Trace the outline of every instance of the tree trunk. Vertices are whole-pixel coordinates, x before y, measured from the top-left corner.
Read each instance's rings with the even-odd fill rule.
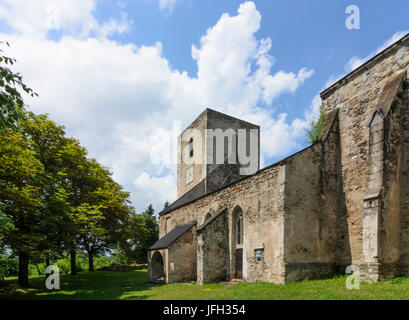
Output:
[[[75,275],[77,274],[76,263],[76,253],[75,249],[71,249],[70,251],[71,261],[71,275]]]
[[[23,287],[28,287],[29,285],[29,280],[28,267],[29,261],[28,254],[25,252],[19,252],[19,265],[18,280],[18,284]]]
[[[35,266],[37,270],[39,276],[42,275],[42,274],[39,268],[37,263],[36,262]]]
[[[45,279],[47,279],[49,275],[49,273],[47,273],[47,267],[50,266],[50,258],[49,254],[46,255],[45,268]]]
[[[94,272],[94,255],[91,251],[89,254],[88,252],[89,258],[89,270],[90,272]]]

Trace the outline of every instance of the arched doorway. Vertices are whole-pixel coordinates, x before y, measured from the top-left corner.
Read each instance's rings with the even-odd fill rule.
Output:
[[[240,207],[236,207],[233,212],[233,240],[234,266],[234,279],[243,279],[243,242],[244,236],[243,229],[244,231],[243,224],[243,211]]]
[[[160,252],[156,251],[153,255],[151,260],[151,264],[152,280],[155,281],[164,280],[164,267],[163,260],[162,256]]]

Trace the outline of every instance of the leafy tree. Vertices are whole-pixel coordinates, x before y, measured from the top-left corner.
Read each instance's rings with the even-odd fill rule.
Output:
[[[30,255],[36,252],[40,244],[43,240],[41,225],[43,203],[41,195],[42,181],[42,177],[44,174],[44,168],[40,161],[35,157],[35,152],[31,150],[27,141],[21,131],[15,131],[7,130],[0,134],[0,219],[2,223],[0,238],[19,256],[19,266],[18,283],[22,286],[28,286],[29,282],[28,275],[28,266]]]
[[[25,121],[21,122],[19,128],[7,129],[0,133],[0,248],[8,247],[19,256],[19,285],[28,286],[28,260],[37,265],[46,259],[46,265],[50,264],[50,258],[57,259],[69,251],[71,258],[71,273],[76,275],[76,250],[85,250],[89,258],[89,270],[94,271],[93,261],[94,256],[108,252],[114,248],[125,245],[127,239],[125,230],[130,216],[133,212],[129,199],[129,193],[125,192],[112,178],[110,172],[93,159],[88,159],[86,150],[80,146],[77,140],[65,137],[64,127],[57,125],[46,116],[27,113]]]
[[[71,267],[71,275],[77,275],[77,268],[76,257],[80,239],[80,225],[73,220],[72,214],[75,212],[76,208],[80,208],[82,204],[86,201],[86,197],[89,190],[86,152],[85,148],[81,147],[76,139],[68,138],[66,142],[60,151],[60,166],[63,168],[60,174],[63,178],[63,186],[67,193],[67,202],[69,207],[68,214],[64,216],[64,223],[65,227],[62,233],[64,249],[70,253]]]
[[[26,120],[22,124],[23,132],[25,136],[30,142],[30,148],[34,153],[35,156],[42,165],[44,169],[44,174],[42,177],[42,187],[41,191],[43,204],[42,213],[43,218],[40,227],[43,231],[43,241],[37,251],[37,263],[44,257],[46,260],[46,265],[50,265],[50,256],[56,254],[60,256],[63,254],[63,231],[67,226],[65,217],[69,211],[69,207],[66,200],[68,195],[65,189],[63,169],[60,150],[64,147],[67,142],[65,135],[64,127],[59,126],[52,121],[45,115],[39,115],[37,116],[32,113],[27,113]]]
[[[89,271],[94,271],[93,261],[95,256],[99,254],[104,254],[109,252],[120,244],[126,241],[124,228],[126,227],[129,217],[133,210],[129,205],[129,193],[123,191],[121,186],[114,182],[111,177],[111,173],[100,165],[94,160],[88,160],[87,164],[88,176],[88,180],[87,185],[90,189],[86,194],[84,201],[80,206],[76,208],[71,216],[80,231],[80,243],[83,249],[88,253],[89,261]]]
[[[311,122],[311,128],[306,130],[306,133],[308,137],[308,143],[314,144],[322,140],[324,134],[324,130],[326,123],[326,118],[325,114],[321,111],[319,117]]]
[[[152,217],[153,215],[154,217],[155,211],[153,207],[152,204],[149,204],[149,205],[146,210],[142,213],[145,213]]]
[[[155,216],[149,214],[149,210],[145,210],[145,212],[141,214],[133,214],[130,219],[127,230],[128,238],[128,247],[125,248],[125,255],[127,258],[128,262],[146,263],[148,250],[158,239],[159,229],[158,223]]]
[[[18,73],[13,72],[9,67],[13,65],[16,61],[15,59],[5,56],[2,49],[0,49],[0,131],[4,131],[8,128],[16,127],[16,125],[20,120],[24,119],[24,103],[21,94],[17,89],[21,89],[28,94],[32,96],[37,96],[37,94],[30,88],[26,86],[23,82],[22,76]],[[0,42],[0,45],[10,46],[8,42]]]
[[[169,201],[166,201],[164,205],[163,210],[168,208],[170,205]]]

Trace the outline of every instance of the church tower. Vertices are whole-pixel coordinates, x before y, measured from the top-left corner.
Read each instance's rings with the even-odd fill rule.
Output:
[[[244,177],[255,173],[259,170],[260,164],[259,152],[260,148],[260,127],[250,123],[207,108],[191,125],[182,132],[178,140],[177,193],[178,199],[191,190],[197,195],[209,193]]]

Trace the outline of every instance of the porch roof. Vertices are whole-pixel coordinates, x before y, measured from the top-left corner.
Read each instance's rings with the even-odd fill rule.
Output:
[[[186,232],[196,225],[196,221],[192,221],[192,222],[182,225],[177,226],[164,236],[153,244],[149,249],[150,250],[155,250],[167,248],[181,236]]]

